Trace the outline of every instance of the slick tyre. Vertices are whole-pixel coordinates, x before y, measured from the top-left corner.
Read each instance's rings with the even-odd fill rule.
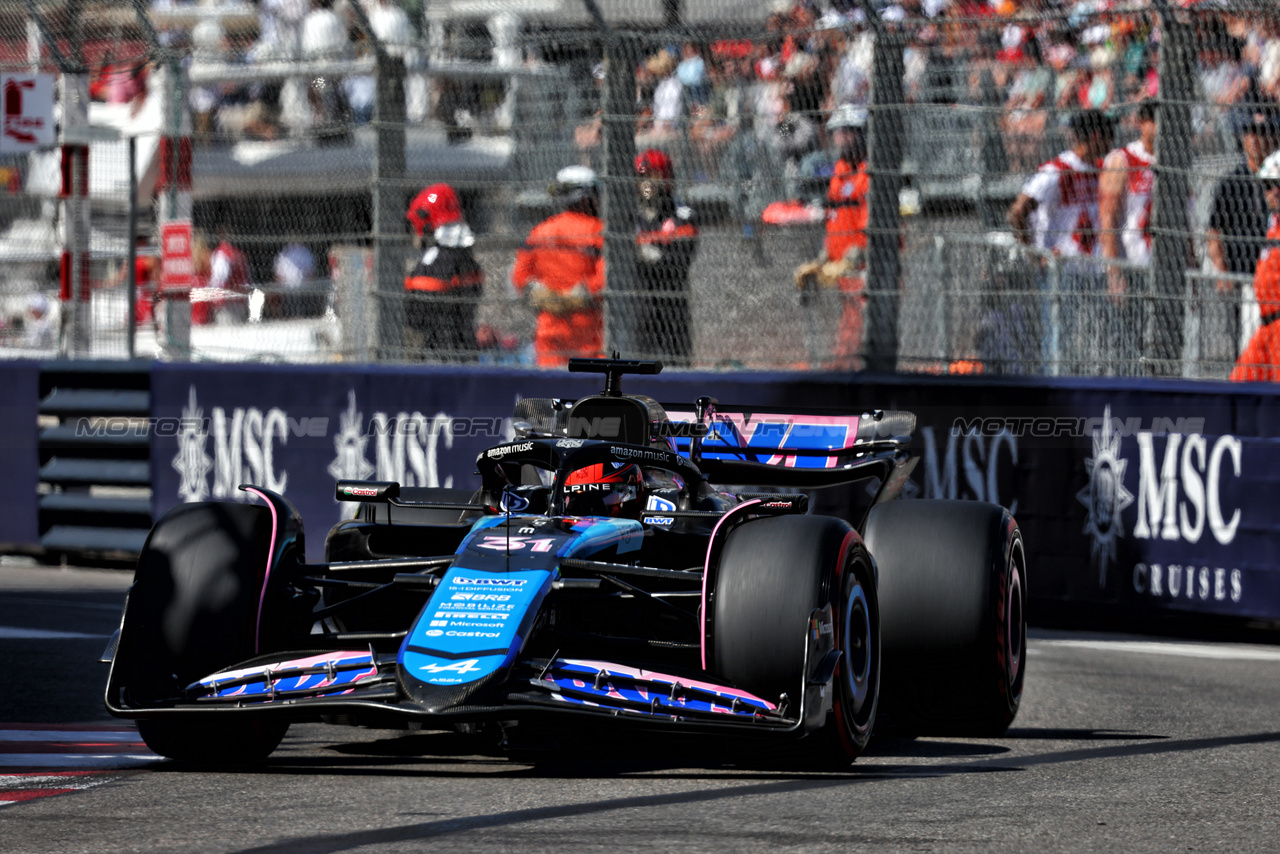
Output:
[[[1021,534],[1009,511],[993,504],[965,501],[911,500],[875,506],[868,518],[864,540],[877,566],[883,658],[881,717],[884,731],[902,735],[999,736],[1016,717],[1023,690],[1025,666],[1027,571]]]
[[[185,686],[214,672],[270,650],[272,639],[279,630],[283,580],[267,571],[272,562],[273,528],[271,510],[262,506],[212,502],[180,505],[155,524],[143,549],[129,595],[109,689],[122,708],[158,708],[182,700]],[[264,758],[278,743],[288,724],[214,714],[192,716],[179,712],[166,717],[140,719],[139,730],[149,747],[163,756],[190,761],[239,761]]]
[[[842,520],[820,516],[786,516],[750,521],[730,533],[722,550],[714,588],[712,645],[715,671],[738,686],[774,703],[785,692],[796,710],[805,683],[804,660],[807,625],[813,610],[832,604],[836,645],[843,653],[836,674],[832,713],[823,729],[805,738],[804,759],[840,764],[858,756],[870,737],[878,703],[880,670],[879,609],[871,562],[856,533]]]
[[[276,749],[288,730],[288,721],[257,716],[252,718],[231,718],[221,715],[196,715],[137,720],[139,733],[148,748],[160,755],[179,762],[203,765],[243,765],[261,763]]]

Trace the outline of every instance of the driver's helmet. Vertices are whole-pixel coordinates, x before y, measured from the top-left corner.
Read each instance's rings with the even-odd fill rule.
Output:
[[[644,506],[644,474],[637,464],[602,463],[590,465],[572,472],[566,476],[562,489],[564,497],[564,514],[571,516],[603,516],[639,518]]]

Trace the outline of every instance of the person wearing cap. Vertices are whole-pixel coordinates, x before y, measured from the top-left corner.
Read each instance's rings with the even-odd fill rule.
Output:
[[[23,346],[32,349],[48,349],[55,345],[55,332],[50,312],[50,301],[43,293],[35,292],[28,297],[24,322],[22,326]]]
[[[423,253],[412,271],[405,279],[407,328],[420,336],[423,355],[450,361],[464,361],[474,358],[476,349],[475,314],[484,283],[484,272],[473,255],[474,235],[466,222],[456,193],[448,184],[438,183],[424,188],[411,202],[406,216],[414,230],[419,247]]]
[[[1253,286],[1261,314],[1261,325],[1239,357],[1230,375],[1231,381],[1280,381],[1280,269],[1280,152],[1273,152],[1260,166],[1257,177],[1268,208],[1266,243],[1259,256],[1255,270]]]
[[[1213,196],[1205,236],[1205,252],[1208,263],[1214,272],[1243,276],[1254,276],[1267,230],[1268,205],[1261,187],[1255,176],[1268,156],[1280,146],[1280,111],[1274,103],[1259,101],[1236,113],[1234,117],[1243,158],[1232,171],[1222,178]],[[1232,357],[1238,351],[1240,334],[1238,302],[1239,280],[1224,277],[1217,280],[1217,290],[1229,303],[1224,334]]]
[[[1098,360],[1085,354],[1102,339],[1099,330],[1085,330],[1094,317],[1086,300],[1103,290],[1100,268],[1083,260],[1100,257],[1098,202],[1099,165],[1112,146],[1114,131],[1113,120],[1099,110],[1084,110],[1073,115],[1069,123],[1072,146],[1043,164],[1025,184],[1008,213],[1008,221],[1018,242],[1060,259],[1060,288],[1069,300],[1063,304],[1057,329],[1050,322],[1050,307],[1047,300],[1041,305],[1043,357],[1047,361],[1053,358],[1054,338],[1062,343],[1059,357],[1066,356],[1065,372],[1097,371]],[[1041,291],[1048,291],[1048,275],[1041,277]]]
[[[646,149],[635,158],[638,199],[637,222],[637,267],[638,287],[644,293],[636,302],[635,350],[639,358],[660,358],[673,366],[689,366],[692,353],[689,271],[698,246],[698,231],[691,208],[676,203],[674,192],[674,170],[671,159],[659,149]]]
[[[517,293],[524,297],[538,313],[534,342],[535,358],[538,365],[544,367],[563,367],[571,357],[598,357],[603,355],[603,320],[601,297],[605,282],[603,251],[603,222],[598,216],[598,186],[595,171],[585,166],[569,166],[560,170],[549,189],[552,197],[561,203],[563,210],[534,227],[517,253],[510,280]]]
[[[866,231],[869,219],[867,200],[870,185],[867,171],[864,132],[868,112],[862,107],[846,104],[834,110],[826,126],[835,150],[835,162],[827,189],[825,235],[822,252],[817,259],[798,266],[792,277],[803,293],[815,287],[839,289],[843,296],[843,310],[833,354],[833,369],[859,369],[862,364],[861,356],[864,322],[863,318],[865,270]]]

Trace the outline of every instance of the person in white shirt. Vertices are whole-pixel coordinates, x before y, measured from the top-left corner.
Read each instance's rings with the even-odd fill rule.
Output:
[[[312,0],[312,9],[302,21],[301,36],[301,54],[304,59],[325,59],[344,58],[349,48],[349,37],[347,26],[341,17],[332,10],[333,0]]]
[[[273,265],[274,280],[283,287],[289,289],[298,289],[311,282],[315,277],[316,271],[314,257],[311,251],[301,243],[295,241],[289,243],[278,252]]]
[[[1069,123],[1074,145],[1039,167],[1035,175],[1026,182],[1008,214],[1008,220],[1017,238],[1023,243],[1058,255],[1073,256],[1101,254],[1098,239],[1098,166],[1111,146],[1114,132],[1111,120],[1100,111],[1087,110],[1074,115]]]
[[[1139,352],[1140,320],[1137,303],[1124,297],[1141,294],[1145,273],[1131,265],[1149,266],[1151,258],[1150,220],[1154,176],[1156,125],[1156,102],[1146,99],[1139,106],[1135,117],[1139,128],[1139,138],[1124,146],[1115,148],[1105,157],[1099,183],[1100,251],[1106,260],[1107,288],[1112,304],[1106,310],[1116,318],[1107,340],[1115,342],[1121,361],[1134,365]],[[1127,262],[1128,268],[1112,262]]]
[[[1054,324],[1051,299],[1042,302],[1044,356],[1047,361],[1058,360],[1058,372],[1093,373],[1108,368],[1087,354],[1096,353],[1097,331],[1086,329],[1093,307],[1091,298],[1101,289],[1100,268],[1086,259],[1101,257],[1101,243],[1099,239],[1098,186],[1100,161],[1112,147],[1114,128],[1112,120],[1099,110],[1085,110],[1072,116],[1069,125],[1073,146],[1040,166],[1036,173],[1025,183],[1007,216],[1017,240],[1046,254],[1069,259],[1059,264],[1059,310]],[[1048,276],[1041,276],[1041,291],[1049,290],[1052,284]]]
[[[1151,250],[1150,219],[1155,157],[1156,107],[1154,100],[1146,100],[1139,106],[1136,117],[1139,129],[1139,138],[1122,147],[1115,148],[1105,157],[1099,183],[1099,204],[1102,257],[1144,266],[1150,264]],[[1120,273],[1119,268],[1109,267],[1109,288],[1113,294],[1124,293],[1123,275],[1112,276],[1110,270]]]

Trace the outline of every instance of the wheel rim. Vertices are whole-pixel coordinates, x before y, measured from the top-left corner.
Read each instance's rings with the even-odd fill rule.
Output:
[[[855,584],[849,593],[843,628],[844,652],[842,657],[845,681],[851,716],[856,719],[862,711],[870,692],[870,680],[873,655],[869,609],[865,592],[860,582]]]
[[[1007,589],[1005,608],[1006,618],[1006,652],[1008,663],[1008,680],[1011,687],[1016,685],[1020,673],[1023,654],[1023,622],[1021,576],[1020,564],[1011,550],[1009,561],[1009,578]]]

